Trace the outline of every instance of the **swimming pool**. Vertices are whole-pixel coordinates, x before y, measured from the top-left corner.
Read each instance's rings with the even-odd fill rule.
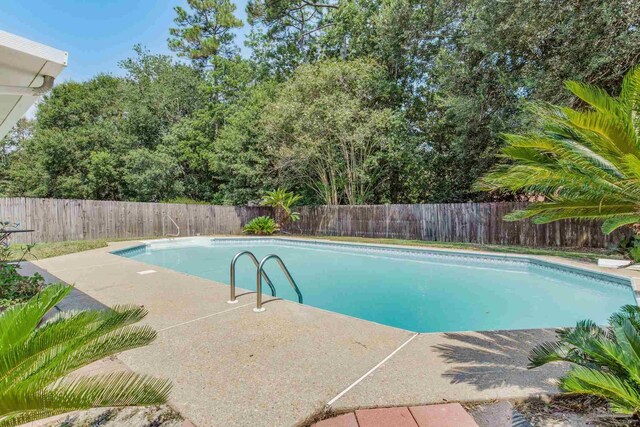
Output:
[[[252,251],[258,259],[273,253],[281,257],[300,288],[305,304],[359,318],[416,332],[442,332],[540,328],[572,326],[579,320],[588,318],[602,324],[623,305],[636,303],[630,281],[624,278],[527,258],[371,245],[344,244],[283,238],[206,238],[202,237],[149,242],[145,245],[113,252],[118,255],[223,283],[229,284],[229,264],[235,253],[246,250]],[[278,297],[293,301],[298,299],[275,261],[271,260],[264,269],[275,285]],[[255,291],[256,268],[247,256],[237,262],[236,283],[238,287]],[[263,294],[269,294],[269,288],[263,282]]]

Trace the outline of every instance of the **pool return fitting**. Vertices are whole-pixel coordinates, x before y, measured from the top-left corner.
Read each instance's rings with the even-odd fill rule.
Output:
[[[230,297],[229,304],[233,304],[238,302],[235,295],[236,285],[235,266],[238,259],[244,255],[249,256],[252,260],[257,269],[256,276],[256,307],[253,312],[262,312],[266,310],[262,305],[262,279],[264,278],[271,290],[272,296],[276,296],[276,292],[275,287],[270,279],[264,270],[264,266],[267,261],[271,259],[275,259],[288,280],[291,286],[297,294],[299,303],[303,304],[303,297],[301,292],[281,258],[275,254],[266,255],[259,263],[253,253],[249,251],[242,251],[235,255],[230,264]]]

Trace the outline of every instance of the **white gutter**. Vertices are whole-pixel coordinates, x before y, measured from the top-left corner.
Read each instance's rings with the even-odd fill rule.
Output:
[[[38,96],[42,95],[46,93],[52,89],[55,78],[51,76],[43,76],[43,82],[41,86],[35,87],[13,86],[0,85],[0,95],[15,95],[20,96],[24,95],[29,96]]]

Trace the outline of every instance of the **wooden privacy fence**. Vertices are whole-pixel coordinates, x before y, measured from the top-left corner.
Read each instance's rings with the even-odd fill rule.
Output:
[[[269,208],[150,203],[32,198],[0,198],[0,220],[5,220],[21,224],[20,228],[35,229],[33,233],[17,234],[12,237],[12,243],[28,243],[79,240],[133,238],[163,236],[163,226],[166,233],[174,233],[176,229],[167,216],[171,217],[180,228],[180,236],[188,236],[214,234],[238,234],[245,223],[255,216],[267,215],[271,212]]]
[[[619,231],[607,236],[602,233],[599,223],[591,221],[566,220],[543,225],[536,225],[529,221],[508,222],[503,220],[504,215],[515,209],[525,207],[525,203],[459,203],[453,204],[378,205],[356,206],[332,206],[304,207],[298,210],[301,214],[301,220],[288,226],[287,231],[300,234],[410,239],[431,241],[464,242],[542,247],[582,247],[605,248],[618,241],[625,231]]]
[[[507,222],[502,219],[506,213],[526,205],[522,203],[466,203],[462,204],[436,204],[300,207],[301,219],[287,227],[287,231],[294,234],[348,236],[411,239],[433,241],[520,245],[543,247],[585,247],[604,248],[618,241],[625,232],[620,231],[608,236],[603,234],[598,223],[585,221],[569,220],[543,225],[535,225],[528,221]],[[93,239],[115,239],[162,236],[175,231],[167,215],[174,219],[180,228],[181,236],[216,234],[238,234],[245,223],[255,216],[271,214],[271,208],[102,201],[28,198],[0,198],[0,219],[20,223],[20,228],[35,229],[34,233],[18,235],[11,241],[28,243]]]

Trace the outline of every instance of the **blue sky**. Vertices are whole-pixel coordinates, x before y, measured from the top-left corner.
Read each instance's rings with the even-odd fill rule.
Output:
[[[174,12],[172,7],[179,5],[186,6],[186,0],[4,0],[0,0],[0,29],[69,52],[69,64],[58,80],[85,80],[100,72],[120,73],[117,62],[132,55],[132,46],[139,43],[147,47],[153,53],[170,53],[166,45],[169,27],[173,25]],[[236,14],[246,25],[237,32],[236,43],[243,48],[243,54],[248,54],[243,45],[244,36],[249,30],[246,20],[245,12],[246,0],[236,0],[237,9]]]

